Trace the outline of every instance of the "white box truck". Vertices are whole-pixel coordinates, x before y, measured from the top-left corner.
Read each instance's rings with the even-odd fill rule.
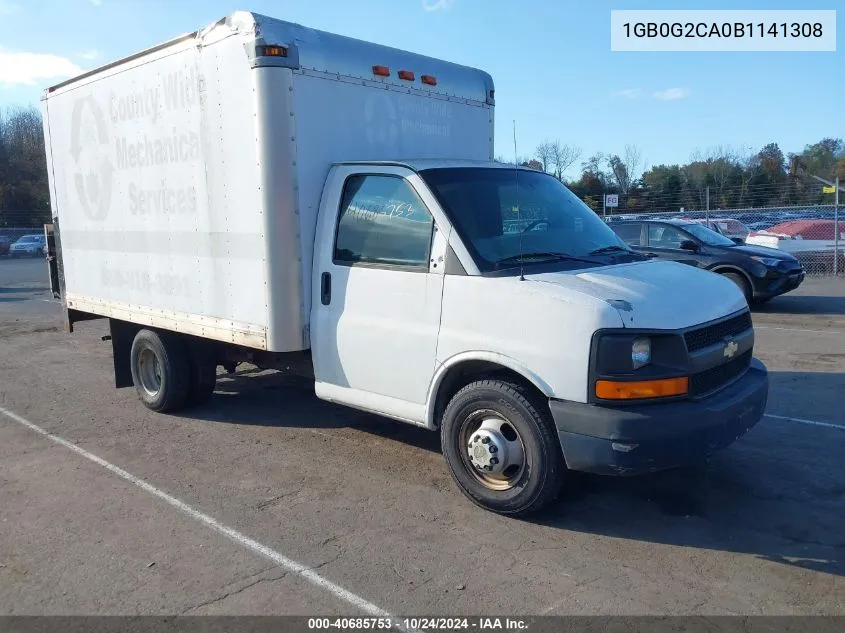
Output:
[[[677,263],[649,261],[634,253],[592,211],[551,175],[493,162],[494,87],[490,76],[481,71],[240,11],[219,22],[50,88],[42,99],[54,226],[50,241],[56,294],[62,298],[68,324],[95,318],[109,319],[116,387],[134,387],[145,406],[163,413],[206,402],[213,392],[218,367],[242,362],[314,376],[317,397],[441,432],[445,458],[457,485],[474,503],[497,512],[516,515],[537,510],[553,499],[568,469],[619,475],[647,472],[695,461],[731,443],[761,419],[769,390],[766,368],[753,357],[754,334],[747,304],[735,285],[717,275]]]

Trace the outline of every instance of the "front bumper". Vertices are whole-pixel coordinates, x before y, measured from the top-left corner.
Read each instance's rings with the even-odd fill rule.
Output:
[[[764,299],[774,297],[785,293],[795,289],[802,283],[805,277],[805,270],[803,268],[786,272],[771,271],[762,279],[758,278],[754,279],[753,286],[753,293],[755,298],[760,299]]]
[[[768,395],[768,375],[765,366],[758,359],[753,359],[749,368],[740,379],[705,399],[619,407],[615,408],[550,399],[550,407],[556,425],[567,466],[572,470],[601,474],[632,475],[668,469],[704,459],[712,453],[729,445],[742,436],[762,418]]]

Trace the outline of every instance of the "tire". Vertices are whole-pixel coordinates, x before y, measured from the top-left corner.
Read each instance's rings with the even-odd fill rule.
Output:
[[[740,274],[736,273],[723,273],[723,276],[732,281],[742,292],[749,306],[753,303],[753,292],[751,287],[747,280]]]
[[[139,397],[146,407],[160,413],[171,412],[181,408],[186,404],[189,393],[191,380],[190,361],[187,347],[182,339],[173,334],[148,330],[140,330],[136,335],[131,346],[130,363],[133,382]]]
[[[201,405],[209,400],[215,390],[217,375],[217,364],[213,356],[204,349],[193,344],[190,348],[190,382],[186,405],[191,406]]]
[[[524,387],[504,380],[486,379],[471,383],[454,395],[444,412],[441,427],[442,450],[453,479],[463,493],[478,506],[503,515],[522,516],[539,511],[555,498],[563,482],[566,469],[554,423],[542,400]],[[482,459],[492,459],[501,454],[502,460],[489,468],[506,470],[498,473],[483,472],[472,461]],[[516,469],[506,464],[519,454],[520,446],[522,451],[522,466]],[[493,455],[487,455],[485,448]]]

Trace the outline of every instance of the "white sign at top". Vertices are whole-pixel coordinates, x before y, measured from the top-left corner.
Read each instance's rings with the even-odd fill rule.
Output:
[[[612,207],[618,207],[618,194],[606,194],[605,199],[605,206],[609,208]]]

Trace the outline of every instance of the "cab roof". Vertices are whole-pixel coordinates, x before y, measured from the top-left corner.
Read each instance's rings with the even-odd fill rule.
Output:
[[[482,168],[516,170],[534,173],[545,173],[531,168],[493,161],[485,161],[461,159],[401,159],[389,161],[343,161],[334,164],[339,165],[376,165],[405,167],[413,171],[418,172],[429,169],[442,168]]]

